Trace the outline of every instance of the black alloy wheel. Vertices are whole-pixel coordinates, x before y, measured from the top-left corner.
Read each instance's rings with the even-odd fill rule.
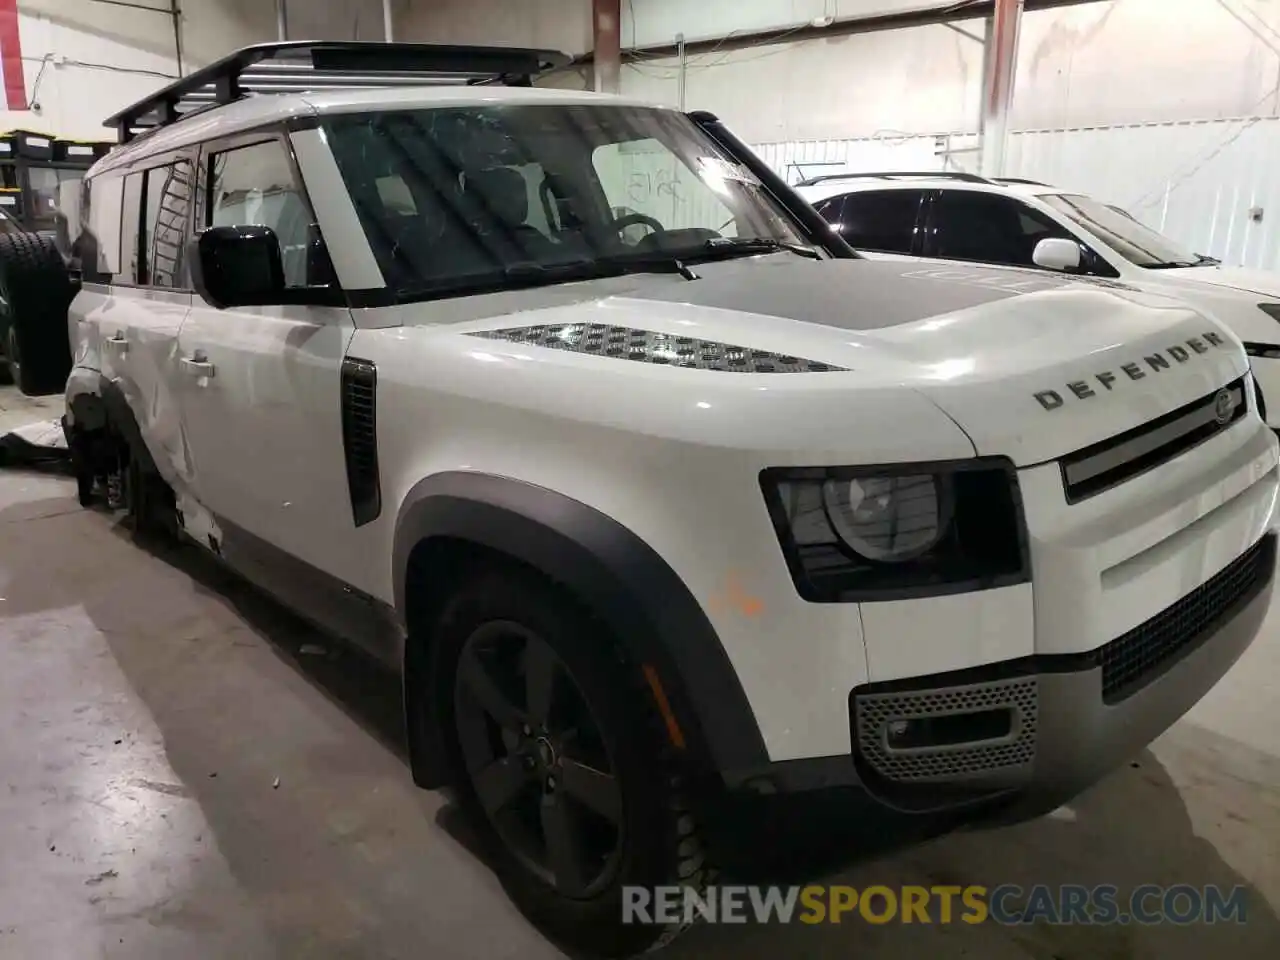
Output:
[[[598,722],[586,695],[552,647],[527,626],[509,621],[491,621],[479,625],[463,642],[455,676],[454,720],[463,762],[478,800],[498,837],[519,861],[563,897],[587,900],[609,887],[617,876],[625,841],[622,792]]]

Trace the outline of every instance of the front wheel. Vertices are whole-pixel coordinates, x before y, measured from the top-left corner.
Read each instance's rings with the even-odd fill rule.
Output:
[[[707,878],[700,845],[653,719],[654,709],[605,631],[556,588],[521,570],[497,570],[480,575],[452,597],[437,629],[435,678],[460,804],[487,847],[496,870],[517,907],[550,939],[572,950],[601,957],[624,957],[650,950],[670,939],[685,926],[624,922],[625,887],[686,886],[700,891]]]

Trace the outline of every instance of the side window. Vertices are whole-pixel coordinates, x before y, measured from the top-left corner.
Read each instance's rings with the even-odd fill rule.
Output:
[[[125,177],[120,216],[120,240],[121,262],[116,273],[117,279],[128,284],[137,284],[144,270],[141,255],[140,231],[144,190],[144,173],[134,173]]]
[[[167,288],[185,289],[187,285],[185,257],[185,246],[188,235],[192,190],[192,173],[190,163],[179,162],[149,169],[144,174],[144,199],[140,242],[141,262],[137,277],[138,284]]]
[[[81,206],[81,231],[76,243],[76,255],[80,260],[85,279],[95,282],[107,282],[121,271],[121,239],[123,204],[123,181],[121,177],[107,174],[85,181],[84,189],[86,195]]]
[[[948,190],[941,193],[934,209],[931,255],[940,258],[1019,266],[1035,266],[1032,257],[1035,246],[1042,238],[1070,236],[1061,227],[1038,212],[1011,198],[996,194],[968,191]]]
[[[845,197],[840,219],[840,233],[849,244],[855,248],[879,252],[909,254],[913,252],[918,216],[924,193],[918,190],[890,190],[854,193]]]
[[[820,201],[815,205],[815,210],[831,227],[834,232],[840,232],[843,213],[844,195]]]
[[[308,286],[308,254],[312,220],[295,179],[287,155],[279,141],[273,140],[213,154],[209,158],[208,226],[267,226],[275,232],[280,244],[286,284],[291,287]],[[397,183],[380,181],[377,188],[394,199],[404,200]]]

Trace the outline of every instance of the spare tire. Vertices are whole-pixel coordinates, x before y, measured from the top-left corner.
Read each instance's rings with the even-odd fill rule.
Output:
[[[66,266],[53,240],[33,233],[0,235],[0,352],[11,376],[23,393],[32,396],[59,393],[64,389],[72,362],[68,330],[68,311],[73,295],[73,286]]]

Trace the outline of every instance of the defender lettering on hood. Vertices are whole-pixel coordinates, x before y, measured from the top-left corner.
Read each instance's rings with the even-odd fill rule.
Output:
[[[1092,378],[1106,391],[1113,391],[1117,383],[1145,378],[1150,373],[1157,374],[1170,369],[1174,363],[1180,364],[1187,363],[1196,354],[1206,354],[1213,348],[1227,348],[1228,344],[1220,334],[1205,331],[1200,337],[1191,337],[1185,341],[1185,346],[1177,345],[1143,356],[1141,360],[1122,364],[1118,368],[1118,372],[1109,370],[1096,373]],[[1099,393],[1090,380],[1077,380],[1064,385],[1067,393],[1077,399],[1084,400],[1097,397]],[[1051,411],[1063,407],[1066,401],[1062,392],[1052,389],[1035,392],[1034,397],[1045,410]]]

